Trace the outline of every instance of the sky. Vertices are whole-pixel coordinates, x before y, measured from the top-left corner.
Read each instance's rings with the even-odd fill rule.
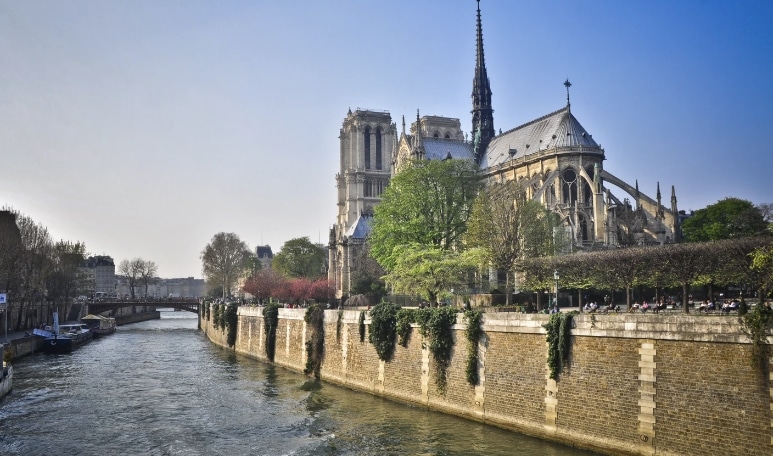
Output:
[[[469,130],[475,51],[476,2],[472,0],[250,0],[0,0],[0,207],[10,207],[47,227],[54,240],[81,241],[91,255],[110,255],[117,262],[138,257],[157,263],[160,277],[201,277],[200,253],[218,232],[234,232],[251,248],[269,244],[276,254],[287,240],[302,237],[325,244],[337,214],[335,176],[339,169],[339,131],[349,108],[389,111],[397,124],[414,121],[416,113],[460,118],[463,128]],[[570,80],[572,114],[606,151],[605,169],[654,198],[658,181],[666,202],[674,185],[680,210],[697,210],[730,196],[758,203],[773,203],[773,148],[766,135],[773,126],[773,2],[709,0],[481,0],[485,57],[491,86],[495,128],[505,131],[566,106],[565,78]]]

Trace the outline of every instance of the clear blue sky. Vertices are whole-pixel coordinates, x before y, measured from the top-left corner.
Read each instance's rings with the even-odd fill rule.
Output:
[[[475,0],[395,0],[388,2],[356,0],[219,1],[165,0],[0,0],[0,206],[10,206],[48,227],[55,239],[85,242],[89,253],[110,255],[117,261],[138,256],[158,263],[161,277],[202,276],[199,254],[217,231],[234,232],[250,245],[269,244],[275,252],[289,239],[305,236],[325,244],[337,212],[334,177],[339,167],[338,131],[349,107],[388,110],[399,126],[401,115],[413,121],[417,107],[422,114],[459,117],[465,130],[470,128],[471,88],[475,57]],[[656,1],[481,0],[484,40],[497,129],[507,130],[565,106],[564,79],[571,79],[572,113],[606,150],[605,169],[654,196],[658,180],[666,200],[675,184],[680,209],[696,210],[731,195],[757,203],[773,203],[773,155],[767,135],[773,125],[773,2],[709,0]]]

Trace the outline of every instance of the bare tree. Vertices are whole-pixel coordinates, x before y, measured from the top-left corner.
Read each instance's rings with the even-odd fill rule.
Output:
[[[145,296],[148,296],[148,289],[149,285],[157,283],[157,276],[158,268],[154,261],[144,261],[143,267],[140,273],[140,281],[143,286],[144,284],[145,292]]]
[[[207,281],[213,286],[222,286],[224,299],[229,294],[233,286],[244,273],[247,268],[252,253],[245,243],[235,234],[222,232],[215,235],[202,252],[200,257],[202,261],[202,271]]]
[[[127,279],[130,291],[132,301],[136,299],[135,288],[139,285],[145,270],[145,261],[141,258],[136,258],[131,260],[122,260],[119,265],[118,270],[119,274]]]

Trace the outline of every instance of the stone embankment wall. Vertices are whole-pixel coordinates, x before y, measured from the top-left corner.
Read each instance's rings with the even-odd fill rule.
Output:
[[[548,315],[485,313],[483,323],[485,334],[478,346],[480,382],[477,386],[468,385],[465,373],[467,346],[461,314],[455,327],[455,345],[444,394],[436,388],[432,358],[415,326],[407,348],[397,345],[393,361],[380,361],[371,343],[359,341],[359,311],[325,311],[325,351],[321,371],[322,380],[358,390],[452,414],[570,445],[616,455],[773,455],[773,392],[770,375],[751,365],[751,346],[734,317],[695,317],[679,315],[576,315],[572,331],[570,363],[556,382],[549,379],[544,325]],[[302,372],[306,362],[305,343],[311,335],[303,320],[304,309],[280,309],[274,364]],[[240,307],[235,352],[266,361],[262,308]],[[201,326],[213,342],[226,348],[226,330],[213,328],[212,321],[201,320]]]
[[[123,325],[156,319],[160,319],[160,311],[142,311],[144,312],[134,313],[119,314],[115,316],[117,326],[121,326]]]

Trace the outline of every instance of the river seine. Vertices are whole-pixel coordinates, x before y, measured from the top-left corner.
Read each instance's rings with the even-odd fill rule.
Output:
[[[397,403],[323,383],[310,381],[306,376],[233,354],[210,344],[198,326],[194,313],[163,311],[161,319],[119,327],[116,334],[95,340],[69,355],[34,354],[15,362],[13,391],[0,402],[0,454],[33,456],[61,454],[78,455],[492,455],[537,455],[572,456],[592,454],[469,421]]]

